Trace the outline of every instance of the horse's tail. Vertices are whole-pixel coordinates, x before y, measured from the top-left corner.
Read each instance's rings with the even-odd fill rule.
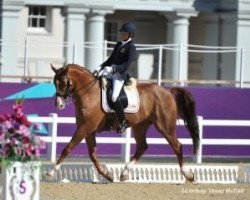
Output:
[[[194,154],[198,153],[197,152],[199,147],[200,138],[199,137],[199,126],[196,115],[195,106],[195,102],[191,93],[186,90],[182,88],[177,88],[175,87],[170,89],[171,94],[175,97],[175,99],[177,106],[178,113],[178,117],[183,119],[186,127],[189,130],[191,137],[192,138],[194,147],[193,146]]]

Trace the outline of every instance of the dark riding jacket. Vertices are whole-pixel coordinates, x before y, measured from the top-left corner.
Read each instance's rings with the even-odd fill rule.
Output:
[[[127,43],[123,45],[121,41],[117,42],[115,46],[111,55],[110,56],[101,66],[102,69],[107,66],[115,65],[114,70],[114,72],[118,72],[120,73],[122,78],[126,81],[129,76],[128,73],[128,69],[135,58],[136,56],[136,48],[132,40]]]

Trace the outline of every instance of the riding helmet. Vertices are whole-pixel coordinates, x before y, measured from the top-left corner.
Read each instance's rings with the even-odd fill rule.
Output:
[[[121,32],[134,33],[135,33],[136,27],[134,24],[135,23],[130,22],[126,22],[128,23],[123,24],[119,31]]]

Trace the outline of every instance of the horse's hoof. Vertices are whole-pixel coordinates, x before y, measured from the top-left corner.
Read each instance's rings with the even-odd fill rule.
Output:
[[[43,179],[45,181],[52,182],[54,178],[54,175],[52,173],[46,172],[48,173],[44,174]]]
[[[187,174],[186,173],[186,177],[187,181],[192,182],[194,182],[195,178],[194,177],[194,173],[190,172]]]
[[[181,170],[182,174],[183,174],[187,181],[192,182],[194,182],[194,173],[192,171],[185,167],[182,167]]]
[[[130,180],[129,179],[129,174],[124,174],[122,173],[120,177],[120,181],[123,182]]]
[[[113,173],[108,172],[105,176],[108,181],[113,182],[114,181],[114,177]]]

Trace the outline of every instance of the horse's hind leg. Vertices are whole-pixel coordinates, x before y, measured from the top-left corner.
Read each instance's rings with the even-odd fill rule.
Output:
[[[182,145],[178,140],[176,136],[175,127],[176,129],[176,120],[174,119],[173,118],[171,122],[170,118],[168,121],[163,123],[163,122],[156,121],[155,125],[159,131],[167,140],[173,149],[177,157],[180,167],[182,173],[188,181],[194,182],[194,174],[192,173],[184,167],[183,153],[182,149]]]
[[[89,155],[89,156],[91,160],[94,164],[98,172],[110,181],[113,182],[114,178],[113,174],[112,174],[106,169],[102,167],[97,157],[96,151],[97,149],[96,145],[96,141],[95,134],[90,134],[90,135],[86,137],[86,143],[88,147]]]
[[[133,127],[133,131],[134,137],[136,141],[136,149],[135,153],[132,157],[130,161],[126,164],[124,169],[121,174],[120,179],[120,181],[125,181],[129,179],[129,171],[143,154],[147,149],[148,147],[146,140],[146,132],[148,128],[149,125],[141,124],[140,124]]]

